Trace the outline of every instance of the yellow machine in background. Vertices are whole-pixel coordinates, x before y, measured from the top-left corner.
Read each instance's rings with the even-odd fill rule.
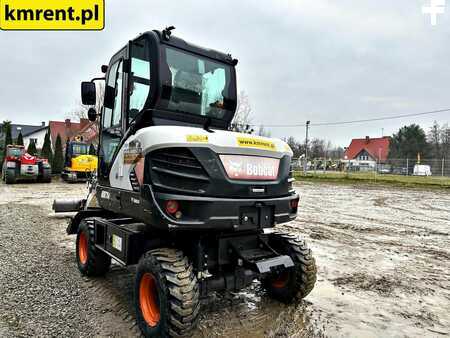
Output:
[[[78,141],[71,141],[66,144],[65,160],[64,169],[61,175],[63,179],[69,182],[73,182],[86,181],[90,176],[93,172],[97,170],[98,160],[97,155],[89,155],[89,145],[85,143]]]

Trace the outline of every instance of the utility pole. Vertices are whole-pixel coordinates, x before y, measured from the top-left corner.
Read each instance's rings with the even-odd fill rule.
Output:
[[[308,156],[308,139],[310,120],[306,121],[306,131],[305,148],[305,157],[304,170],[305,175],[307,170]]]

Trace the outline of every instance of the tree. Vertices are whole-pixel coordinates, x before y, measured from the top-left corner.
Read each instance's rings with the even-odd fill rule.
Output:
[[[250,124],[252,121],[251,112],[252,114],[252,109],[247,95],[245,91],[241,91],[237,97],[237,101],[236,112],[232,121],[232,130],[240,132],[250,132],[251,128]]]
[[[308,158],[324,158],[325,156],[325,140],[316,138],[315,138],[311,140],[310,145],[310,149],[309,153]]]
[[[441,138],[442,156],[446,158],[446,159],[450,159],[450,126],[449,128],[448,124],[444,124],[441,129]]]
[[[404,159],[408,158],[412,159],[417,157],[419,153],[422,158],[429,158],[428,146],[425,133],[423,129],[419,125],[411,124],[411,125],[400,128],[398,132],[392,136],[390,144],[389,157],[391,159]]]
[[[286,139],[283,140],[288,144],[291,149],[293,153],[293,158],[299,158],[303,153],[304,155],[304,151],[302,151],[301,146],[293,136],[290,136]]]
[[[95,106],[88,106],[84,105],[80,102],[77,103],[77,107],[70,113],[68,117],[72,117],[78,120],[83,119],[88,119],[87,113],[90,107],[95,108],[96,112],[100,114],[103,103],[105,91],[104,82],[96,82],[96,102]],[[94,123],[93,121],[92,126],[98,138],[98,135],[100,119],[98,118]]]
[[[89,151],[89,155],[96,155],[96,150],[94,145],[92,144],[90,144]]]
[[[433,126],[431,127],[429,132],[427,136],[428,141],[430,145],[430,151],[431,157],[436,158],[440,158],[442,157],[441,146],[441,128],[437,122],[438,121],[434,121]]]
[[[62,145],[61,137],[59,133],[58,133],[55,144],[55,148],[53,160],[52,165],[52,172],[56,174],[60,174],[62,172],[64,164],[63,152]]]
[[[16,141],[17,146],[18,145],[24,145],[23,138],[21,131],[20,131]]]
[[[11,121],[3,121],[2,127],[2,131],[5,136],[5,149],[6,151],[6,146],[12,144],[13,142],[11,132]]]
[[[27,153],[34,156],[35,155],[37,154],[37,151],[35,143],[33,139],[30,139],[30,141],[27,149]]]
[[[7,120],[2,122],[2,132],[4,136],[5,134],[4,138],[2,146],[3,146],[3,149],[1,153],[1,159],[0,163],[3,164],[3,160],[6,156],[6,153],[7,145],[12,144],[11,127],[11,121],[7,121]]]
[[[52,159],[53,157],[51,145],[50,133],[50,129],[49,127],[45,136],[43,145],[41,150],[41,154],[40,154],[42,158],[47,158],[50,164],[51,162],[52,164]]]

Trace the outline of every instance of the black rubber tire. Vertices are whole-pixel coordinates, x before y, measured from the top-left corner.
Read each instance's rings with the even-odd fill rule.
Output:
[[[270,275],[261,282],[267,291],[270,297],[284,303],[290,303],[297,298],[303,299],[311,292],[314,287],[317,277],[317,268],[311,251],[304,240],[293,234],[282,232],[277,232],[269,235],[269,243],[278,253],[289,255],[292,259],[294,263],[294,267],[285,270],[284,275],[286,277],[282,287],[274,287],[274,281],[281,275]]]
[[[111,257],[102,251],[96,248],[94,244],[94,229],[93,220],[87,219],[81,221],[78,229],[76,241],[76,259],[78,268],[82,275],[89,276],[101,276],[105,275],[108,271],[110,267],[111,263]],[[87,239],[87,261],[83,264],[80,259],[79,249],[80,235],[82,232]]]
[[[39,179],[38,181],[44,183],[51,183],[51,170],[49,169],[43,169],[42,174]]]
[[[5,179],[5,183],[8,184],[12,184],[16,183],[16,177],[15,170],[7,169],[6,169],[4,174]]]
[[[183,337],[190,336],[197,324],[200,306],[199,295],[199,285],[196,276],[194,275],[192,265],[180,250],[165,248],[152,250],[143,255],[140,260],[137,267],[134,293],[136,316],[138,325],[145,337]],[[160,318],[158,322],[155,326],[150,326],[145,320],[143,316],[140,301],[140,285],[142,277],[149,272],[154,278],[156,282],[156,290],[159,306]]]

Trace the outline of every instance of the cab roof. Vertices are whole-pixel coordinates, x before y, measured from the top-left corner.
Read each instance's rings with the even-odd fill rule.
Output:
[[[152,30],[143,34],[156,34],[157,37],[160,43],[164,44],[178,48],[197,54],[211,58],[234,66],[237,64],[238,60],[232,58],[231,54],[227,54],[216,50],[203,47],[197,45],[175,36],[171,35],[169,37],[161,31],[157,30]]]

